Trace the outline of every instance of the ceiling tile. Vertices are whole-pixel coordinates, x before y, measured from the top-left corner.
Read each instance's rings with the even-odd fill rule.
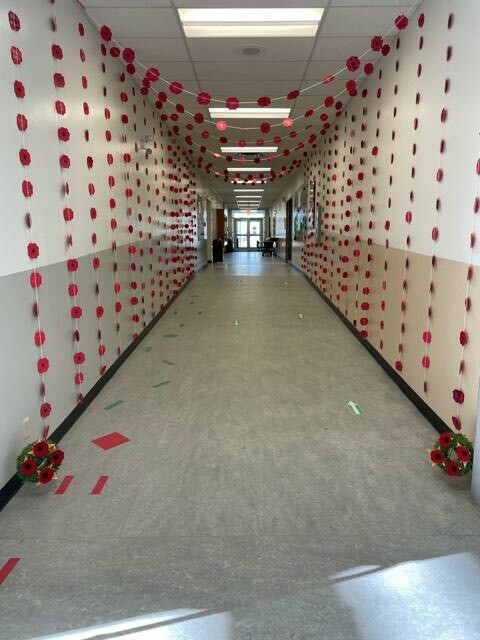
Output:
[[[348,7],[340,8],[330,8],[322,24],[321,33],[322,36],[370,36],[386,33],[394,24],[395,17],[400,13],[404,13],[408,10],[409,6],[391,7],[380,6],[373,8]]]
[[[167,61],[188,61],[189,57],[183,39],[179,38],[139,38],[120,38],[120,42],[123,46],[133,48],[136,53],[137,59],[143,62],[147,61],[156,61],[160,62]]]
[[[277,81],[269,80],[262,82],[238,81],[234,82],[230,81],[219,82],[211,79],[202,81],[202,88],[213,96],[220,98],[225,98],[233,95],[237,96],[243,100],[256,100],[261,96],[268,96],[272,97],[285,96],[288,92],[297,87],[298,82],[292,81]],[[283,106],[281,103],[275,106]]]
[[[230,82],[243,81],[261,81],[266,78],[272,79],[298,81],[302,76],[305,69],[305,62],[288,62],[280,64],[272,62],[256,62],[255,64],[239,63],[231,63],[227,65],[223,62],[199,62],[195,64],[199,80],[229,80]]]
[[[259,4],[258,0],[172,0],[172,4],[177,7],[200,8],[215,8],[219,6],[223,8],[236,8],[240,6],[246,8],[257,8]],[[260,4],[262,8],[296,8],[300,3],[293,0],[262,0]],[[317,7],[328,4],[328,0],[319,3],[319,0],[302,0],[300,6],[305,7]]]
[[[94,8],[89,10],[94,19],[100,24],[106,24],[110,26],[113,32],[115,37],[172,37],[177,38],[182,37],[182,33],[178,23],[175,10],[170,8]]]
[[[192,56],[195,61],[207,61],[240,62],[248,65],[266,61],[278,62],[283,61],[300,61],[309,59],[314,43],[314,38],[293,38],[287,40],[283,38],[254,39],[234,38],[196,38],[188,40],[188,45]],[[261,49],[261,53],[255,56],[247,56],[240,49],[247,46],[257,46]]]
[[[170,0],[83,0],[83,3],[86,8],[95,7],[112,8],[141,8],[170,7],[171,5]]]
[[[407,8],[405,0],[332,0],[332,7],[368,7],[389,6],[406,9]],[[412,0],[408,5],[416,5],[421,4],[422,0]]]

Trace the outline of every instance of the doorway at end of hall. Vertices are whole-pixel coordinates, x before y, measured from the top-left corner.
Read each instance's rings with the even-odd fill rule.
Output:
[[[253,218],[236,218],[234,222],[234,235],[235,249],[242,251],[249,251],[258,250],[259,245],[263,242],[264,237],[263,226],[264,222],[263,219]]]

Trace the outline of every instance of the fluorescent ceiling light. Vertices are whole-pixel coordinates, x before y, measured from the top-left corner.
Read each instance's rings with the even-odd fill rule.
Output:
[[[234,192],[237,193],[243,193],[260,192],[264,192],[264,189],[234,189]]]
[[[324,9],[320,8],[180,8],[178,11],[187,37],[295,37],[315,37]]]
[[[289,117],[292,108],[243,108],[241,107],[234,110],[223,107],[218,108],[209,108],[210,117],[213,119],[263,119],[267,120],[276,119],[284,119]]]
[[[233,173],[242,172],[266,172],[270,171],[271,167],[251,167],[247,168],[239,167],[229,167],[226,169],[230,172],[235,172]]]
[[[278,146],[273,147],[261,146],[248,146],[243,147],[221,147],[221,151],[224,153],[240,153],[238,154],[247,153],[274,153],[278,150]]]
[[[262,179],[250,180],[242,180],[241,178],[237,178],[239,179],[231,180],[231,184],[239,185],[239,184],[243,185],[248,184],[256,184],[254,185],[262,184],[266,183],[266,178]]]

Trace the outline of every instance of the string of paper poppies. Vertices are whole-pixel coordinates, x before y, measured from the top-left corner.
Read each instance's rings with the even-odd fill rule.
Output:
[[[44,283],[42,273],[37,269],[36,262],[40,255],[40,249],[35,240],[33,231],[32,198],[34,194],[34,188],[31,178],[29,169],[32,159],[27,147],[27,131],[30,125],[24,112],[16,114],[16,123],[20,136],[19,162],[22,169],[22,178],[21,189],[25,200],[27,211],[24,219],[29,232],[29,240],[27,246],[27,254],[31,261],[31,270],[29,274],[29,281],[34,295],[33,312],[36,322],[36,330],[34,334],[34,343],[38,350],[37,370],[40,377],[40,391],[41,401],[39,413],[43,423],[42,433],[43,437],[47,437],[49,432],[48,418],[52,410],[51,404],[47,401],[46,390],[46,381],[45,374],[49,371],[50,363],[44,352],[44,345],[46,341],[46,335],[42,328],[40,316],[39,289]],[[27,95],[20,71],[23,60],[22,51],[16,45],[16,39],[13,37],[13,44],[10,49],[11,60],[14,65],[14,74],[13,91],[23,111],[23,101]],[[9,11],[8,16],[10,28],[15,34],[21,30],[21,20],[15,12]]]

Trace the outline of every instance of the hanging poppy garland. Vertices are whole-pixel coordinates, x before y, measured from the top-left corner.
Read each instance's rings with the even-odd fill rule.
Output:
[[[473,445],[469,439],[462,434],[454,434],[446,432],[441,434],[435,444],[433,449],[429,451],[429,455],[432,465],[440,469],[446,474],[451,477],[462,476],[467,474],[472,470],[474,453]]]
[[[34,295],[33,314],[36,320],[36,330],[33,337],[33,342],[38,351],[38,355],[36,367],[40,378],[40,393],[41,401],[39,411],[43,424],[42,432],[46,438],[49,431],[48,419],[52,411],[52,407],[46,397],[46,375],[50,368],[50,362],[44,351],[44,347],[46,340],[46,334],[41,325],[40,312],[40,290],[44,283],[43,275],[37,268],[37,261],[40,256],[40,248],[35,240],[33,232],[33,224],[34,218],[32,213],[35,191],[34,185],[31,179],[29,168],[35,160],[29,151],[27,141],[29,129],[29,120],[24,108],[24,99],[26,95],[26,91],[21,74],[23,66],[23,52],[14,43],[11,47],[11,58],[15,72],[15,79],[13,85],[13,91],[18,101],[18,112],[16,118],[16,127],[19,133],[20,140],[18,158],[22,173],[21,191],[24,197],[27,212],[24,219],[29,232],[29,241],[26,248],[26,252],[32,264],[29,279],[30,286]],[[9,25],[14,34],[21,30],[21,19],[14,11],[9,11]]]
[[[202,113],[190,113],[182,103],[177,102],[178,96],[185,94],[195,96],[199,106],[208,107],[212,102],[223,103],[228,110],[235,111],[242,105],[255,104],[261,108],[266,108],[276,101],[281,100],[294,101],[302,94],[322,84],[329,84],[340,74],[346,71],[353,73],[361,72],[362,76],[368,76],[373,72],[374,66],[371,62],[362,65],[361,59],[370,51],[375,52],[382,56],[387,56],[391,48],[385,40],[392,31],[406,29],[409,23],[407,15],[398,15],[391,28],[383,35],[377,35],[372,38],[370,48],[360,56],[350,56],[340,70],[303,89],[293,89],[283,96],[274,97],[262,96],[255,101],[242,101],[234,96],[229,96],[226,100],[214,98],[206,91],[195,93],[188,91],[181,82],[164,79],[157,68],[147,66],[138,61],[135,51],[129,47],[123,48],[115,39],[109,25],[98,26],[103,41],[102,50],[110,53],[111,57],[123,59],[127,73],[137,76],[141,82],[141,93],[146,96],[152,90],[156,96],[155,106],[162,110],[167,103],[175,110],[169,115],[163,112],[161,118],[165,121],[170,117],[175,123],[184,115],[192,117],[192,122],[186,123],[189,130],[203,126],[207,123],[214,126],[219,133],[224,133],[228,128],[243,131],[254,131],[257,127],[243,127],[229,126],[227,122],[222,120],[216,122],[205,119]],[[304,114],[295,118],[286,118],[283,122],[272,124],[265,122],[261,124],[259,129],[262,134],[267,134],[275,127],[291,127],[297,120],[310,118],[321,109],[335,108],[338,117],[343,104],[335,98],[344,93],[356,96],[359,77],[347,81],[345,87],[337,96],[328,96],[321,105],[306,110]],[[237,158],[226,156],[193,141],[187,133],[185,140],[187,144],[196,146],[202,154],[207,153],[216,159],[222,159],[228,162],[238,162]],[[269,156],[269,160],[283,156],[287,157],[302,150],[306,144],[312,144],[311,137],[289,148],[283,149],[279,153]],[[159,82],[166,84],[166,91],[156,89],[154,85]],[[328,113],[321,113],[320,119],[326,126],[328,118]],[[211,135],[205,129],[201,135],[207,139]],[[205,166],[206,173],[210,173],[213,163]],[[219,178],[223,174],[214,171],[214,177]],[[283,170],[278,177],[286,175]],[[327,129],[322,127],[322,135]],[[142,75],[137,69],[143,69]],[[223,178],[228,181],[228,175]],[[413,6],[409,13],[414,10]],[[222,137],[216,139],[220,141]]]
[[[26,446],[17,457],[16,465],[17,471],[17,475],[23,482],[34,483],[38,485],[44,485],[57,478],[56,474],[63,462],[64,458],[64,452],[54,443],[49,440],[38,440]]]

